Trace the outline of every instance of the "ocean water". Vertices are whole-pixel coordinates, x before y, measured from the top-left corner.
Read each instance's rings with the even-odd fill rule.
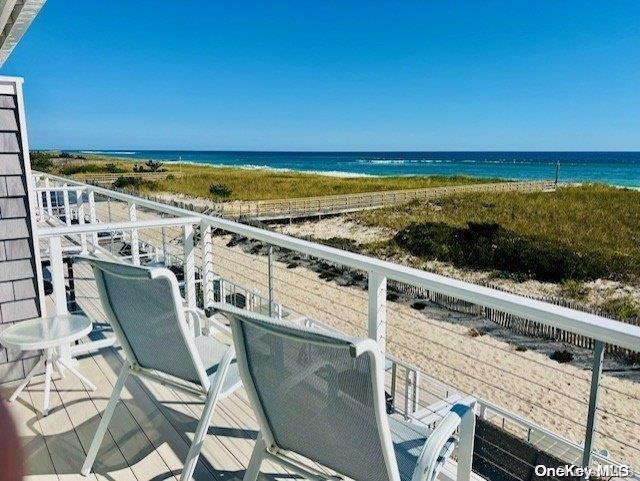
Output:
[[[640,152],[256,152],[226,151],[171,151],[149,150],[127,151],[106,150],[96,151],[84,150],[75,153],[92,153],[132,159],[152,159],[167,162],[183,162],[247,168],[266,168],[275,170],[317,172],[333,175],[357,176],[366,175],[384,176],[409,175],[451,175],[460,174],[479,177],[492,177],[525,180],[554,180],[559,163],[559,181],[570,182],[599,182],[619,186],[640,187]]]

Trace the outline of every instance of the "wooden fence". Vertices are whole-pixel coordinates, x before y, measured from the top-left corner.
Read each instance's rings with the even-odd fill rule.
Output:
[[[248,218],[260,220],[271,220],[320,215],[325,215],[378,208],[406,203],[415,200],[422,200],[435,198],[458,193],[483,192],[511,192],[515,191],[526,192],[552,190],[556,187],[554,182],[546,182],[535,181],[531,182],[515,182],[481,183],[476,184],[390,191],[383,191],[304,198],[257,201],[249,202],[229,202],[216,204],[213,211],[227,218]]]
[[[493,322],[517,334],[526,336],[553,340],[592,350],[596,341],[590,338],[510,314],[494,309],[486,308],[445,295],[417,287],[390,281],[389,286],[389,292],[395,291],[404,295],[426,300],[450,310],[457,312],[484,317]],[[529,298],[609,318],[638,326],[640,322],[639,318],[625,319],[618,319],[603,311],[593,309],[575,301],[559,298],[545,296],[539,297],[528,295],[523,296]],[[640,352],[630,350],[611,345],[606,345],[606,352],[634,362],[640,361]],[[488,282],[480,284],[490,288],[506,291],[503,287]]]

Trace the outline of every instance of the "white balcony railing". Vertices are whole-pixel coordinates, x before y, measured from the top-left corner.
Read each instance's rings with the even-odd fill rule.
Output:
[[[412,421],[433,425],[444,408],[463,395],[472,394],[479,398],[479,416],[516,438],[562,460],[577,464],[625,464],[640,467],[640,413],[636,410],[640,399],[640,384],[602,374],[606,343],[640,353],[640,328],[601,317],[318,244],[59,177],[36,173],[39,227],[38,232],[44,259],[49,261],[56,311],[67,311],[71,286],[66,286],[63,259],[79,252],[116,256],[137,264],[154,262],[173,267],[180,275],[187,306],[205,308],[215,301],[240,303],[244,307],[293,320],[368,336],[376,340],[388,356],[388,389],[396,410]],[[447,315],[421,313],[401,302],[387,300],[387,282],[417,287],[593,339],[594,346],[590,376],[585,370],[548,362],[537,353],[523,353],[493,339],[468,336],[463,325],[445,322]],[[495,459],[480,459],[480,463],[493,464]]]

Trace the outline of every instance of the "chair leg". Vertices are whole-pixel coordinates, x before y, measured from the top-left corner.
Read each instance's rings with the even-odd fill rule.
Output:
[[[266,446],[261,435],[259,433],[247,468],[243,477],[243,481],[256,481],[259,473],[262,462],[266,454]]]
[[[81,474],[86,477],[91,470],[101,444],[116,406],[120,398],[122,390],[129,373],[129,366],[125,363],[121,369],[111,396],[102,417],[89,449],[87,456],[81,469]]]
[[[190,481],[194,473],[204,440],[208,430],[218,398],[219,390],[214,389],[210,389],[206,399],[203,412],[196,429],[193,440],[186,458],[180,481]]]

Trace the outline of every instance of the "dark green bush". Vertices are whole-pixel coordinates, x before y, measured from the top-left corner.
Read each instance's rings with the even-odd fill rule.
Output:
[[[225,184],[211,184],[209,187],[209,192],[213,197],[227,198],[231,196],[232,192],[232,188]]]
[[[415,255],[431,260],[450,262],[456,266],[474,269],[495,269],[512,276],[524,276],[542,281],[556,282],[568,279],[587,280],[605,276],[610,273],[608,263],[597,253],[582,255],[545,238],[531,238],[519,235],[497,224],[469,222],[466,227],[461,228],[442,223],[425,222],[411,225],[396,234],[395,240],[398,245]]]
[[[30,160],[32,169],[43,172],[48,172],[52,169],[53,165],[52,159],[53,155],[49,152],[39,151],[30,151]]]
[[[71,175],[81,173],[99,173],[108,172],[105,165],[101,164],[91,163],[86,164],[80,164],[67,166],[60,169],[60,173],[64,175]]]
[[[146,180],[138,177],[122,176],[117,178],[113,185],[118,188],[126,188],[128,187],[138,189],[155,190],[158,186],[157,182]]]
[[[104,166],[106,172],[111,173],[122,173],[126,172],[126,170],[119,167],[114,163],[109,163]]]
[[[165,170],[163,168],[162,170],[163,162],[151,160],[148,160],[145,164],[145,165],[150,172],[161,172]]]

